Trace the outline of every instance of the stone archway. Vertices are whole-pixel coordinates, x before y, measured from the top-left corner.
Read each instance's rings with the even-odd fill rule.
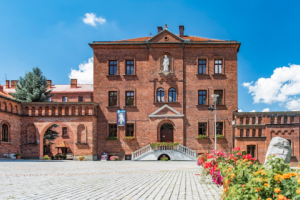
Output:
[[[164,156],[168,158],[168,160],[171,160],[170,156],[167,154],[161,154],[158,158],[157,160],[159,160]]]
[[[164,123],[160,128],[160,142],[174,142],[174,131],[173,133],[174,128],[172,124],[170,123]]]

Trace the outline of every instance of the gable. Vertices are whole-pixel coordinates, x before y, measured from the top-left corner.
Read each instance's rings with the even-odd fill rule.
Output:
[[[164,30],[160,32],[159,33],[148,40],[150,42],[183,42],[183,39],[178,36],[167,30]]]
[[[166,104],[148,116],[151,117],[184,117],[184,114],[182,114],[177,111],[173,108]]]

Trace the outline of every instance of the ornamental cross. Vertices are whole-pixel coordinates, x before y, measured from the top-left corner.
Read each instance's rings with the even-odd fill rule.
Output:
[[[168,25],[166,23],[164,26],[165,31],[166,30],[168,29]]]

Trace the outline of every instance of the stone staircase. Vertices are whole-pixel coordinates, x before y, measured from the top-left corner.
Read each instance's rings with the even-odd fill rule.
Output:
[[[171,147],[169,146],[162,146],[151,148],[150,144],[132,153],[132,160],[138,161],[145,160],[158,160],[159,157],[164,154],[168,156],[169,156],[170,160],[196,160],[197,156],[196,151],[193,150],[180,144],[176,146]]]

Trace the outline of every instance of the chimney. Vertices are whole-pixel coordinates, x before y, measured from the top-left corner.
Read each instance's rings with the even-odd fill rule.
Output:
[[[3,86],[0,85],[0,92],[3,92]]]
[[[77,88],[77,79],[71,79],[71,88]]]
[[[179,25],[180,37],[184,37],[184,25]]]
[[[162,26],[159,26],[157,27],[158,33],[162,31],[163,30]]]
[[[10,86],[10,81],[8,80],[6,80],[6,88],[9,88]]]
[[[11,88],[15,88],[15,87],[18,83],[18,81],[16,80],[11,80]]]
[[[48,83],[47,89],[50,89],[52,85],[52,80],[47,80],[47,85]]]

